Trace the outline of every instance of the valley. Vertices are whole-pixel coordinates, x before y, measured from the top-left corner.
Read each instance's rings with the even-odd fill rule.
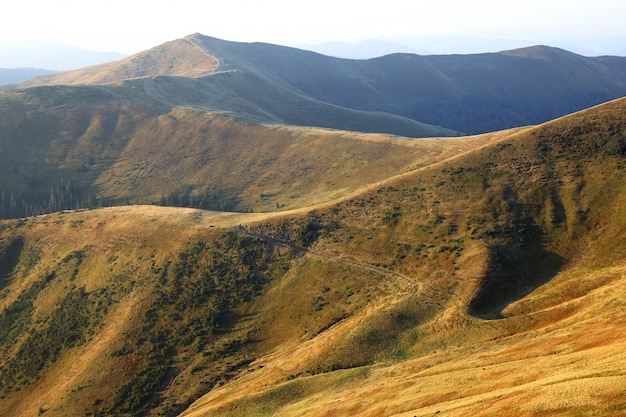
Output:
[[[539,122],[464,136],[453,127],[428,126],[415,119],[331,102],[328,95],[356,73],[337,69],[358,65],[361,76],[383,59],[354,62],[315,55],[322,62],[296,73],[294,59],[311,59],[311,54],[264,44],[236,44],[194,35],[112,64],[52,75],[0,95],[0,180],[2,184],[0,234],[0,416],[305,416],[469,416],[626,416],[626,356],[622,349],[626,334],[626,253],[623,248],[626,234],[626,99],[620,98]],[[488,57],[492,60],[578,58],[550,49],[534,48]],[[331,67],[337,84],[312,83],[302,74]],[[424,132],[423,138],[400,134],[403,128]],[[390,59],[422,60],[417,56],[396,56]],[[287,103],[279,116],[276,103]],[[315,121],[335,120],[331,127]]]

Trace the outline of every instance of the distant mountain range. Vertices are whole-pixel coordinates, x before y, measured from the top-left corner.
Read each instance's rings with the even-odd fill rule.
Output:
[[[298,48],[314,51],[326,55],[350,59],[370,59],[394,53],[415,53],[421,55],[473,54],[522,48],[537,43],[530,40],[469,37],[467,36],[448,36],[444,37],[435,37],[413,38],[386,40],[380,39],[370,39],[353,43],[347,42],[329,42],[317,44],[305,44],[297,45]],[[626,36],[588,36],[583,38],[559,39],[552,41],[543,41],[549,44],[585,56],[626,56]]]
[[[32,68],[59,71],[65,71],[117,60],[123,58],[124,54],[113,52],[92,51],[79,48],[56,41],[44,39],[32,39],[30,40],[0,43],[0,68],[12,69],[15,68]]]
[[[233,112],[264,121],[365,131],[395,133],[407,136],[423,136],[422,126],[409,127],[415,122],[444,127],[453,131],[472,134],[543,122],[626,94],[626,57],[586,57],[548,46],[536,46],[495,53],[460,55],[425,56],[412,54],[394,54],[367,60],[348,60],[331,57],[308,51],[269,44],[230,42],[197,34],[167,43],[116,62],[33,79],[19,85],[23,88],[36,85],[91,84],[122,82],[128,84],[147,83],[144,90],[155,99],[170,105],[180,105]],[[365,112],[371,116],[365,126],[354,111]],[[399,123],[399,129],[391,128],[389,124]]]

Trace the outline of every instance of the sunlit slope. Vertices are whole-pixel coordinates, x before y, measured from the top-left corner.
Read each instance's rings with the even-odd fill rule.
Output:
[[[317,415],[426,416],[441,412],[450,415],[618,415],[626,410],[623,391],[626,387],[626,358],[622,348],[626,335],[624,308],[626,262],[622,246],[626,226],[624,174],[626,147],[625,100],[621,100],[552,122],[456,160],[425,169],[372,192],[311,215],[323,230],[313,249],[317,256],[371,264],[418,282],[418,292],[406,288],[394,297],[382,297],[358,314],[350,315],[305,343],[284,343],[276,352],[259,358],[239,379],[207,394],[182,415]],[[269,304],[260,314],[269,316],[267,334],[284,333],[292,317],[299,317],[290,306],[287,314]],[[318,261],[319,278],[330,294],[341,288],[341,278],[327,272]]]
[[[262,257],[269,255],[263,244],[214,227],[238,225],[242,220],[233,220],[229,215],[193,210],[133,206],[52,215],[2,223],[0,243],[2,256],[0,324],[2,328],[0,375],[2,382],[1,414],[32,416],[46,409],[51,415],[80,415],[99,410],[118,415],[143,407],[154,390],[159,390],[163,383],[210,360],[211,377],[195,376],[183,392],[178,391],[169,404],[183,403],[228,374],[229,361],[242,359],[238,349],[214,359],[201,354],[222,349],[224,345],[243,336],[236,332],[223,336],[214,329],[216,323],[227,324],[229,320],[225,315],[227,305],[233,306],[256,294],[284,260],[278,255],[272,258],[276,265],[268,268]],[[173,283],[172,292],[162,293],[169,274],[180,275],[179,268],[198,268],[186,258],[198,253],[207,254],[209,246],[214,251],[218,246],[226,250],[215,258],[227,263],[213,273],[222,287],[231,278],[237,281],[232,298],[222,299],[209,312],[210,295],[201,296],[199,287],[189,283]],[[178,336],[168,342],[162,333],[176,331]],[[213,287],[213,291],[227,294],[231,289]],[[164,296],[171,305],[164,309],[158,305],[164,302]],[[169,310],[162,324],[157,317]],[[195,292],[193,301],[188,300],[190,288]],[[189,269],[183,279],[190,280]],[[240,253],[241,243],[248,248]]]
[[[66,212],[0,223],[0,324],[5,335],[0,346],[0,408],[10,416],[52,415],[341,415],[468,415],[617,415],[625,409],[624,313],[626,257],[622,239],[626,231],[624,156],[626,152],[625,100],[619,100],[536,127],[481,138],[482,144],[442,160],[442,148],[433,162],[312,209],[267,213],[214,213],[201,210],[137,206]]]
[[[184,39],[177,39],[117,61],[46,76],[36,77],[20,83],[20,88],[26,88],[35,86],[54,85],[110,84],[136,78],[152,77],[162,75],[189,77],[196,77],[214,74],[219,66],[220,61],[218,57],[211,56],[201,49]]]
[[[100,412],[107,414],[132,413],[142,409],[160,411],[183,410],[192,401],[221,380],[229,380],[259,352],[270,352],[278,342],[298,340],[302,327],[318,333],[340,319],[335,310],[320,311],[318,305],[307,299],[308,318],[294,325],[285,339],[279,334],[265,346],[256,347],[255,334],[261,327],[254,321],[240,322],[239,318],[246,310],[259,308],[253,302],[263,288],[276,285],[273,294],[283,285],[283,277],[317,274],[317,265],[298,261],[310,239],[307,226],[293,233],[293,238],[284,246],[240,227],[285,216],[302,216],[307,207],[282,213],[230,213],[149,206],[128,206],[86,211],[65,212],[3,223],[0,238],[2,312],[0,323],[7,337],[3,339],[2,362],[3,408],[12,410],[10,415],[30,415],[41,410],[60,415]],[[366,146],[380,146],[380,155],[392,161],[387,150],[396,146],[419,152],[409,169],[416,169],[507,137],[507,132],[471,138],[426,140],[422,142],[371,135],[357,135],[345,132],[334,146],[342,146],[343,140],[359,148],[360,156]],[[349,266],[353,269],[344,283],[358,294],[340,304],[353,314],[364,309],[371,303],[361,293],[364,282],[377,294],[394,297],[397,291],[413,287],[402,280],[380,285],[376,279],[394,277],[383,270],[369,269],[369,278],[360,277],[358,272],[371,266],[329,262],[328,270],[335,274]],[[229,275],[234,282],[218,284],[201,297],[190,275],[197,254],[227,263],[196,271],[200,280],[211,274],[220,283]],[[315,140],[307,150],[332,146],[323,140],[338,138],[335,132],[283,128],[284,134],[293,134],[304,143],[310,134]],[[368,186],[366,174],[359,174],[352,184],[359,189]],[[154,398],[154,390],[174,382],[166,391]],[[177,337],[162,339],[162,332],[171,333],[175,325]],[[154,314],[164,315],[160,325],[155,325]],[[296,285],[320,285],[318,279]],[[331,191],[326,197],[310,201],[323,201],[334,195]],[[346,162],[352,157],[346,153],[342,158]],[[340,193],[341,198],[350,198],[350,194]],[[385,171],[385,177],[397,171]]]

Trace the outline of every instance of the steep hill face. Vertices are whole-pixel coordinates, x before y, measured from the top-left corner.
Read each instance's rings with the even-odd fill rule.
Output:
[[[587,58],[556,48],[539,46],[498,53],[466,55],[424,56],[409,54],[395,54],[368,60],[348,60],[329,57],[311,52],[269,44],[231,42],[196,34],[166,44],[114,64],[86,69],[52,77],[33,80],[23,85],[94,83],[118,81],[133,77],[163,74],[198,77],[234,70],[248,76],[237,79],[241,89],[255,89],[256,82],[266,83],[318,101],[361,111],[390,113],[417,121],[471,134],[540,123],[626,94],[626,58],[614,57]]]
[[[0,346],[0,408],[10,416],[51,415],[303,415],[469,415],[614,415],[624,411],[626,317],[623,300],[626,295],[625,209],[626,100],[619,100],[542,125],[489,137],[481,146],[450,159],[435,158],[431,163],[336,202],[295,212],[255,214],[213,213],[200,210],[135,206],[60,213],[0,223],[0,325],[5,336]]]

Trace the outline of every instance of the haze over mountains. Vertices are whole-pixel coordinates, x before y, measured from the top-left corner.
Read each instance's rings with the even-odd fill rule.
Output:
[[[104,52],[87,50],[51,40],[43,39],[31,39],[29,40],[0,43],[0,67],[5,69],[26,68],[42,69],[54,71],[65,71],[124,58],[124,54],[113,52]]]
[[[288,123],[320,126],[319,122],[285,118],[281,108],[268,108],[263,99],[266,89],[294,96],[281,98],[283,102],[305,101],[300,106],[311,105],[309,100],[360,111],[389,113],[416,121],[471,134],[542,122],[624,95],[626,91],[626,58],[616,57],[588,58],[550,47],[536,46],[507,52],[456,56],[421,56],[409,54],[395,54],[365,61],[344,60],[296,49],[267,44],[230,42],[199,35],[194,35],[166,44],[118,62],[48,77],[43,77],[21,84],[22,87],[48,84],[92,84],[153,75],[192,76],[198,92],[218,88],[229,82],[228,90],[246,86],[244,91],[238,91],[237,97],[250,95],[245,113],[264,118],[271,116]],[[204,62],[190,73],[187,67],[175,65],[190,56]],[[401,132],[377,129],[389,133],[397,133],[407,136],[421,136],[406,130]],[[357,129],[353,126],[328,125],[322,127]],[[185,94],[186,103],[176,104],[194,105]],[[154,70],[141,63],[152,63]],[[207,79],[202,76],[219,75]],[[170,85],[179,81],[170,79]]]
[[[0,217],[0,246],[0,416],[198,416],[313,415],[423,416],[616,415],[626,412],[626,314],[626,160],[626,58],[589,58],[545,46],[466,56],[425,56],[399,54],[357,62],[274,45],[235,43],[195,34],[111,63],[35,78],[0,94]]]
[[[318,44],[302,44],[297,47],[336,57],[352,59],[369,59],[393,53],[415,53],[421,55],[471,54],[500,51],[526,47],[538,42],[526,39],[506,39],[459,36],[438,37],[397,39],[371,39],[353,43],[347,42],[330,42]],[[558,47],[587,57],[608,56],[626,56],[626,38],[622,36],[584,36],[568,38],[560,38],[556,32],[552,39],[543,39],[541,43]]]

